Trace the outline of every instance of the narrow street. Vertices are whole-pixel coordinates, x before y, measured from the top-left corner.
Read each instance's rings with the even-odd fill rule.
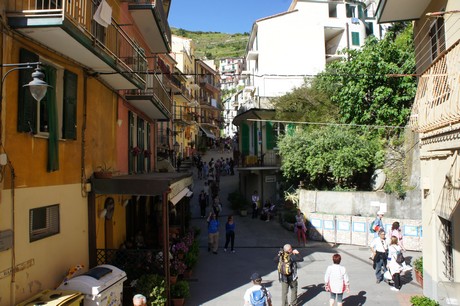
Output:
[[[207,221],[199,216],[198,195],[204,185],[204,181],[198,179],[194,168],[194,196],[191,201],[192,213],[192,225],[201,229],[200,242],[200,258],[190,281],[191,297],[186,300],[186,305],[234,306],[243,304],[243,293],[251,286],[249,278],[254,271],[263,276],[263,282],[273,296],[273,306],[281,304],[281,286],[278,280],[276,264],[273,260],[278,251],[284,244],[289,243],[299,250],[305,260],[299,265],[299,298],[298,305],[329,305],[329,294],[324,291],[324,274],[328,265],[332,264],[332,255],[339,252],[342,256],[342,265],[346,266],[350,281],[350,293],[344,293],[344,305],[352,306],[359,305],[391,305],[410,306],[410,296],[422,294],[422,289],[412,277],[413,272],[409,271],[403,279],[403,286],[400,292],[393,292],[386,283],[376,284],[372,264],[369,258],[369,249],[361,246],[347,245],[331,246],[325,242],[309,241],[306,247],[296,247],[297,240],[293,232],[289,232],[281,226],[277,219],[267,222],[237,215],[234,216],[236,226],[235,247],[236,253],[224,252],[223,248],[225,241],[225,224],[228,215],[233,214],[227,199],[227,195],[238,188],[238,172],[233,176],[222,176],[220,184],[220,197],[224,208],[220,217],[219,251],[217,255],[207,252]],[[207,162],[212,158],[231,157],[230,153],[220,153],[212,149],[203,156],[203,160]],[[418,252],[407,252],[405,257],[420,256]]]

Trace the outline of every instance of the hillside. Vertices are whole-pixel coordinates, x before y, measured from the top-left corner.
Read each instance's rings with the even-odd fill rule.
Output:
[[[196,46],[195,54],[196,58],[219,59],[229,57],[240,57],[244,56],[246,47],[249,37],[249,33],[239,34],[241,33],[233,34],[229,34],[217,32],[188,31],[183,29],[171,28],[173,34],[179,36],[193,39]]]

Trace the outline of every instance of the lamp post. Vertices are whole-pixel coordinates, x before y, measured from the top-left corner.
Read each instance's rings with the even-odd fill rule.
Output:
[[[3,87],[6,77],[12,72],[18,70],[32,69],[36,64],[36,68],[32,75],[32,81],[25,85],[22,86],[29,87],[32,97],[39,102],[44,97],[49,86],[44,80],[44,75],[40,69],[40,62],[31,62],[29,63],[0,64],[0,68],[9,67],[13,67],[2,76],[0,86],[0,118],[1,118],[3,95]],[[15,173],[14,168],[10,160],[6,157],[6,164],[10,169],[11,175],[12,205],[11,212],[12,242],[13,240],[11,250],[12,254],[11,259],[11,272],[10,293],[12,304],[15,304],[15,275],[16,269],[15,258],[15,199],[14,195],[15,183]],[[0,143],[2,143],[2,132],[3,124],[0,119]]]

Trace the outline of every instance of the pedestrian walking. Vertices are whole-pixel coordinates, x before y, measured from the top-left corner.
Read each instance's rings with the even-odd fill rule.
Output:
[[[235,231],[235,224],[232,215],[229,215],[225,226],[226,232],[226,239],[224,247],[224,252],[226,252],[229,244],[230,242],[231,252],[234,253],[235,253],[234,247]]]
[[[334,306],[335,302],[337,302],[337,306],[343,306],[343,292],[349,292],[349,279],[344,266],[340,265],[341,261],[341,254],[334,254],[332,257],[333,264],[327,267],[324,278],[325,286],[326,291],[330,292],[329,306]]]
[[[212,251],[214,253],[212,254],[217,254],[218,247],[219,233],[219,223],[214,213],[212,212],[211,211],[207,219],[208,227],[208,252]]]
[[[395,221],[392,225],[391,229],[389,231],[386,235],[388,239],[387,244],[391,244],[392,237],[396,237],[398,240],[398,246],[399,246],[402,253],[406,251],[406,250],[403,243],[403,236],[401,231],[400,224],[399,222]],[[401,264],[404,272],[411,270],[413,268],[404,261]]]
[[[209,186],[207,182],[205,182],[204,185],[203,189],[206,197],[205,196],[206,200],[206,206],[210,205],[209,204],[209,200],[210,190]]]
[[[306,233],[307,229],[305,223],[305,219],[304,215],[299,208],[298,210],[297,208],[297,213],[295,217],[296,219],[295,227],[294,229],[297,236],[299,246],[300,246],[302,242],[305,247],[306,245]]]
[[[391,242],[388,248],[388,252],[387,267],[392,277],[394,284],[390,289],[394,291],[399,291],[402,286],[400,277],[400,273],[403,271],[403,267],[398,261],[398,254],[402,254],[401,248],[398,244],[398,238],[394,235],[390,240]]]
[[[262,277],[256,272],[251,275],[250,279],[253,285],[252,287],[247,289],[243,297],[245,306],[256,306],[254,305],[272,306],[271,295],[268,289],[262,285]]]
[[[215,196],[215,198],[213,200],[213,204],[212,206],[213,212],[215,215],[216,219],[218,219],[220,214],[222,210],[222,207],[219,196]]]
[[[141,294],[136,294],[133,298],[133,306],[147,306],[147,300],[145,296]]]
[[[384,215],[384,212],[380,210],[379,210],[375,219],[372,224],[372,228],[374,232],[374,236],[375,238],[379,236],[380,229],[381,230],[385,230],[384,227],[384,225],[382,219]]]
[[[205,193],[204,188],[199,195],[199,201],[200,211],[200,215],[203,219],[206,215],[206,205],[207,205],[206,201],[207,195]]]
[[[255,190],[251,198],[252,204],[252,219],[257,218],[258,214],[258,208],[260,200],[260,198],[258,194],[257,190]]]
[[[278,264],[279,281],[281,282],[282,288],[281,296],[282,300],[281,306],[296,305],[297,301],[298,280],[297,269],[297,263],[303,261],[303,257],[300,255],[299,251],[295,249],[293,250],[291,244],[286,244],[283,248],[278,254],[275,258],[275,260]],[[288,298],[289,288],[291,292],[290,297],[290,303],[288,302]]]
[[[374,238],[371,242],[370,246],[372,254],[373,264],[373,268],[375,269],[376,283],[380,283],[384,279],[383,275],[387,270],[386,265],[387,267],[388,249],[388,245],[385,238],[385,232],[382,228],[379,232],[379,237]]]

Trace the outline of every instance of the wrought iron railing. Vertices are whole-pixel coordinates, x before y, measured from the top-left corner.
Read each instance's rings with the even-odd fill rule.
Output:
[[[29,18],[59,17],[67,20],[71,22],[85,34],[93,40],[94,44],[105,51],[115,61],[126,70],[141,79],[145,81],[145,73],[147,65],[147,61],[144,50],[138,46],[118,24],[113,18],[111,23],[106,29],[92,19],[100,1],[92,0],[16,0],[13,1],[8,1],[7,11],[19,15],[25,15]]]
[[[457,83],[460,77],[460,71],[457,64],[460,60],[460,39],[434,62],[423,74],[419,79],[415,100],[413,106],[409,125],[415,131],[424,133],[447,126],[460,120],[460,104],[458,103],[460,96],[460,88]]]
[[[157,255],[162,251],[154,249],[97,249],[96,252],[97,265],[106,264],[112,265],[126,272],[128,280],[133,280],[138,279],[141,275],[150,273],[163,274],[163,268],[161,264],[161,256]]]
[[[154,96],[156,100],[161,102],[167,111],[170,113],[172,112],[172,100],[170,95],[164,85],[162,81],[160,81],[159,76],[153,73],[147,73],[146,76],[146,89],[142,90],[126,90],[125,93],[127,95],[137,95],[150,96]]]

